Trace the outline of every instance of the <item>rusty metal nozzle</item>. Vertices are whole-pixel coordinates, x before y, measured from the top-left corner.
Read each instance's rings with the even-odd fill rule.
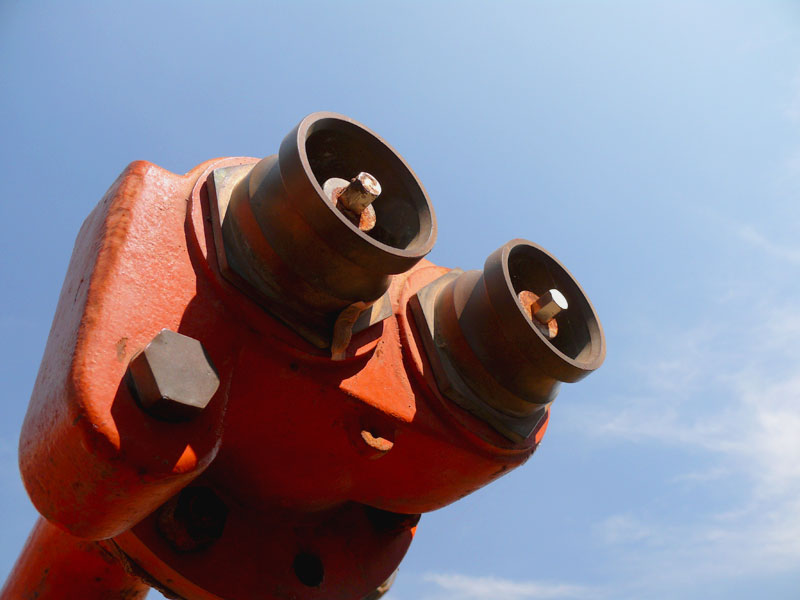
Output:
[[[505,244],[486,259],[483,271],[450,272],[419,291],[412,307],[418,327],[427,334],[423,338],[441,392],[462,407],[483,419],[498,431],[513,441],[523,441],[534,429],[546,405],[553,401],[561,383],[578,381],[599,367],[605,358],[605,340],[600,322],[588,298],[572,275],[548,252],[533,243],[518,239]],[[571,299],[568,311],[561,311],[567,307],[566,296]],[[546,318],[548,327],[539,322]]]
[[[282,141],[278,154],[263,159],[250,168],[235,186],[221,227],[227,261],[232,271],[256,292],[265,307],[321,349],[329,346],[335,321],[346,308],[355,305],[369,307],[388,290],[392,276],[409,270],[430,251],[436,238],[436,222],[432,206],[419,180],[404,161],[383,139],[356,121],[335,113],[313,113],[301,121]],[[351,180],[339,179],[356,173]]]

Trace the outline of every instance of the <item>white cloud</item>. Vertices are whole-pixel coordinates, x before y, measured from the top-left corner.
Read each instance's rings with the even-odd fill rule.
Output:
[[[704,468],[692,468],[681,474],[664,473],[664,485],[680,486],[682,497],[697,499],[679,519],[649,507],[607,516],[594,527],[597,540],[625,556],[623,562],[648,590],[659,580],[672,587],[680,577],[695,586],[699,581],[795,571],[800,560],[800,328],[800,306],[795,305],[797,285],[793,277],[797,270],[777,262],[800,264],[800,247],[778,245],[750,226],[738,228],[737,235],[763,253],[766,267],[749,279],[749,286],[708,309],[696,326],[679,332],[660,332],[653,357],[636,367],[646,376],[638,392],[620,400],[612,410],[570,415],[587,434],[637,447],[667,447],[691,453]],[[705,493],[722,483],[733,492],[729,497]],[[664,573],[663,564],[673,567]]]
[[[800,264],[800,248],[779,244],[767,238],[750,225],[743,225],[738,229],[737,234],[739,238],[756,248],[773,257],[781,260],[795,264]],[[800,173],[800,153],[798,153],[796,161],[797,163],[796,168]]]
[[[653,533],[652,529],[637,518],[630,515],[613,515],[596,525],[596,531],[606,544],[625,544],[635,542],[639,542],[652,537]]]
[[[729,468],[719,467],[715,467],[710,469],[695,471],[691,471],[677,475],[671,479],[671,483],[680,483],[693,484],[711,482],[720,480],[730,476],[732,472]]]
[[[516,581],[494,577],[484,576],[472,576],[460,574],[444,574],[430,573],[423,578],[427,581],[436,584],[442,594],[435,597],[444,600],[495,600],[558,599],[565,598],[569,599],[596,598],[600,595],[598,591],[588,587],[570,584],[534,581]]]

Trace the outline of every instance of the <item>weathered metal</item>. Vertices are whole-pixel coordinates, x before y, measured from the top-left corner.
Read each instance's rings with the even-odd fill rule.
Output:
[[[74,249],[20,439],[20,465],[27,491],[38,511],[68,539],[100,540],[110,556],[151,585],[188,600],[242,600],[252,598],[358,600],[376,592],[395,570],[411,542],[420,514],[449,504],[526,462],[544,434],[557,381],[576,380],[598,366],[605,350],[599,323],[580,288],[555,260],[532,244],[516,241],[490,256],[483,273],[451,271],[421,259],[432,245],[437,226],[428,200],[410,169],[380,138],[347,118],[326,113],[309,116],[285,139],[277,158],[231,158],[205,162],[181,177],[144,161],[127,167],[84,223]],[[173,331],[196,342],[194,356],[158,356],[157,369],[185,363],[208,384],[202,365],[214,366],[220,386],[192,392],[192,419],[174,422],[145,412],[170,394],[137,391],[126,381],[152,340]],[[323,195],[322,184],[333,176],[353,177],[364,169],[375,175],[384,190],[374,203],[378,223],[369,235],[356,227]],[[537,338],[515,295],[518,278],[531,291],[559,288],[570,299],[570,310],[559,314],[560,333],[554,341]],[[1,599],[33,593],[39,563],[23,553]],[[490,411],[499,414],[512,435],[498,427]],[[40,600],[65,597],[48,588]],[[522,410],[509,410],[508,394]],[[117,579],[119,592],[130,582]]]
[[[539,298],[535,299],[530,308],[532,316],[541,323],[546,324],[552,320],[563,310],[568,309],[568,303],[561,292],[555,289],[551,289],[544,293]]]
[[[377,218],[372,202],[379,196],[382,190],[380,185],[375,177],[365,172],[361,172],[349,182],[338,178],[329,178],[323,186],[323,190],[331,199],[339,210],[355,225],[362,231],[368,232],[376,226]],[[335,187],[340,181],[343,185],[339,187]]]
[[[36,523],[16,563],[0,593],[0,598],[12,600],[66,599],[95,600],[143,600],[151,588],[139,577],[126,571],[123,565],[114,554],[98,542],[83,540],[71,536],[41,517]]]
[[[440,390],[458,405],[482,419],[511,441],[522,442],[535,430],[557,393],[561,382],[578,381],[600,366],[605,358],[605,340],[599,320],[588,298],[570,273],[547,251],[527,240],[513,240],[497,250],[486,260],[483,271],[450,272],[417,292],[411,306]],[[539,297],[533,289],[543,294],[557,286],[570,300],[570,308],[549,320],[557,322],[548,327],[531,318],[531,306]]]
[[[207,406],[219,387],[219,376],[201,343],[193,338],[164,329],[155,336],[144,349],[131,359],[128,369],[128,380],[135,398],[139,404],[148,414],[165,421],[181,421],[191,419]]]
[[[305,118],[282,142],[278,154],[258,161],[247,170],[241,165],[235,185],[214,188],[213,199],[218,208],[212,212],[220,224],[224,261],[224,274],[236,285],[255,292],[255,300],[318,347],[330,346],[334,324],[341,311],[359,301],[368,306],[380,298],[388,289],[392,275],[407,271],[431,250],[437,234],[433,208],[420,182],[402,158],[382,139],[362,125],[346,117],[331,113],[316,113]],[[380,196],[370,204],[375,214],[375,226],[364,232],[333,204],[323,189],[324,183],[334,177],[349,181],[366,170],[379,182]],[[355,207],[365,203],[354,199]]]
[[[526,316],[530,319],[532,324],[538,328],[545,336],[552,339],[556,337],[558,333],[558,323],[555,317],[561,309],[558,303],[544,297],[551,292],[545,293],[541,299],[538,295],[528,290],[524,290],[518,293],[518,298]]]

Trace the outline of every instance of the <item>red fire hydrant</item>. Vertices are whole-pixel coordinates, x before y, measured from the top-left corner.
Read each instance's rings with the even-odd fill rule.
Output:
[[[0,598],[141,598],[153,586],[166,595],[191,600],[298,599],[355,600],[379,598],[411,543],[420,514],[450,504],[525,462],[542,438],[559,384],[579,380],[602,364],[606,347],[600,323],[584,292],[564,267],[544,249],[522,239],[507,243],[489,256],[482,271],[449,270],[423,260],[436,239],[436,223],[430,201],[413,172],[393,149],[367,128],[339,114],[316,113],[304,119],[282,142],[278,154],[264,159],[230,158],[207,161],[181,177],[144,161],[127,167],[84,223],[76,243],[21,435],[20,465],[27,491],[41,516]]]

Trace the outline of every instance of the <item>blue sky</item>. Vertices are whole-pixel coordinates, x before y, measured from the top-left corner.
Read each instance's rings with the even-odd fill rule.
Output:
[[[272,154],[287,131],[308,112],[333,109],[358,119],[388,139],[416,170],[436,206],[440,238],[429,258],[448,267],[479,268],[488,254],[510,238],[527,237],[552,251],[580,280],[602,318],[608,341],[607,363],[584,382],[561,389],[544,443],[529,464],[455,505],[424,517],[389,600],[672,599],[796,598],[800,592],[800,314],[800,4],[789,2],[671,2],[663,2],[219,3],[0,3],[0,156],[3,166],[0,321],[0,372],[5,398],[0,408],[0,579],[9,571],[36,516],[22,488],[16,464],[17,439],[75,236],[85,216],[128,162],[143,158],[179,173],[215,156]]]

